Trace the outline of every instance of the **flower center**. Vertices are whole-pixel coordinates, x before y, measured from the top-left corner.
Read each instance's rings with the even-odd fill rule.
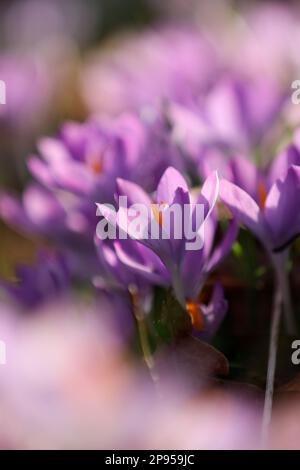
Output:
[[[92,172],[97,175],[101,174],[103,170],[103,163],[101,158],[93,158],[89,161],[88,165]]]
[[[192,325],[195,329],[199,331],[203,331],[205,328],[205,319],[202,311],[198,302],[188,300],[186,303],[186,309],[189,316],[191,320]]]
[[[154,218],[159,225],[160,226],[162,226],[163,220],[163,209],[168,205],[162,201],[161,200],[160,204],[151,204],[151,208]]]

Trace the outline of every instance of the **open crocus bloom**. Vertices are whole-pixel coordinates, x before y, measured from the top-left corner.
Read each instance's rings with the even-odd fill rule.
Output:
[[[260,207],[254,199],[247,192],[236,185],[224,179],[221,179],[220,186],[220,197],[224,204],[228,207],[239,222],[243,224],[255,234],[268,250],[275,252],[283,250],[299,232],[300,226],[300,210],[299,206],[300,194],[300,167],[293,165],[288,169],[285,177],[279,178],[273,183],[266,195],[264,204]]]
[[[271,164],[265,168],[261,168],[256,165],[249,159],[241,155],[227,155],[219,148],[208,148],[202,152],[198,165],[199,175],[204,179],[211,173],[212,169],[216,169],[221,177],[237,185],[245,191],[256,201],[260,208],[264,208],[267,194],[271,187],[277,179],[285,177],[291,165],[300,166],[300,157],[299,132],[297,132],[292,143],[278,154]]]
[[[136,212],[131,212],[133,207],[119,207],[117,212],[105,205],[99,204],[98,206],[102,214],[112,227],[119,229],[119,235],[123,238],[128,237],[143,245],[157,256],[168,270],[173,288],[177,299],[187,311],[195,328],[201,331],[206,329],[208,319],[214,330],[226,309],[220,307],[226,305],[221,301],[222,291],[219,286],[213,295],[212,303],[207,306],[200,306],[199,295],[201,289],[209,272],[219,263],[228,252],[236,236],[237,230],[235,222],[231,223],[227,232],[219,246],[212,251],[216,225],[214,218],[211,214],[217,200],[219,183],[217,173],[212,173],[206,180],[198,196],[195,200],[190,193],[186,181],[174,168],[169,167],[162,176],[156,191],[156,199],[152,199],[136,184],[123,180],[118,180],[118,186],[119,196],[126,196],[130,204],[137,203],[148,209],[139,219],[140,232],[134,231],[134,223]],[[184,224],[188,217],[188,222],[194,229],[194,239],[199,239],[202,243],[193,249],[188,248],[190,240],[185,235],[185,231],[181,230],[182,238],[176,238],[173,231],[166,235],[164,222],[176,205],[184,209],[188,206],[188,211],[179,221]],[[137,263],[132,254],[127,250],[126,254],[120,246],[126,246],[127,239],[118,247],[115,242],[117,256],[131,269],[149,278],[149,272],[141,268],[141,262]],[[199,221],[196,212],[197,204],[201,205],[203,218]],[[217,321],[213,314],[213,306],[218,306],[218,311],[222,311]],[[157,228],[156,237],[153,239],[153,226]],[[168,280],[164,274],[163,279]]]
[[[42,138],[38,143],[38,149],[42,158],[32,156],[28,162],[29,170],[42,184],[53,189],[62,189],[78,195],[92,198],[96,196],[104,200],[111,199],[114,192],[114,183],[117,176],[129,175],[131,171],[136,165],[140,150],[144,143],[144,136],[142,126],[134,116],[124,115],[118,119],[99,122],[95,120],[80,124],[73,122],[65,123],[58,138]]]
[[[278,118],[279,112],[282,108],[286,98],[275,86],[273,82],[262,80],[247,81],[241,78],[225,77],[220,79],[210,90],[200,102],[194,102],[187,106],[182,106],[176,103],[169,103],[167,108],[168,118],[173,128],[173,136],[185,153],[194,160],[198,160],[199,153],[208,146],[220,146],[233,152],[247,152],[255,148],[260,142],[265,134]]]
[[[163,175],[158,185],[155,199],[151,199],[139,185],[125,180],[118,179],[118,195],[126,198],[127,207],[120,205],[117,213],[106,205],[98,204],[100,211],[109,223],[118,228],[123,234],[121,238],[129,237],[140,242],[155,252],[166,266],[172,272],[181,265],[187,248],[187,242],[191,241],[183,227],[184,223],[192,232],[194,239],[199,238],[202,249],[203,243],[203,229],[204,223],[214,208],[218,194],[219,183],[217,174],[213,173],[206,181],[196,201],[191,198],[187,184],[179,172],[170,166]],[[172,212],[175,207],[182,210]],[[197,206],[202,209],[196,213]],[[138,225],[134,223],[138,216]]]

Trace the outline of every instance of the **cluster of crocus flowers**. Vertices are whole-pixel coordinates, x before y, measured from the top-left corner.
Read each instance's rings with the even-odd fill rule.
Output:
[[[127,37],[88,57],[81,73],[83,96],[91,115],[83,122],[70,121],[61,123],[55,136],[39,137],[35,151],[26,161],[32,179],[25,188],[21,198],[2,190],[0,200],[0,215],[5,222],[51,250],[42,251],[33,266],[17,266],[14,282],[1,279],[0,284],[9,303],[17,304],[20,312],[37,311],[59,295],[79,291],[93,299],[98,307],[97,322],[109,317],[121,338],[131,344],[138,337],[143,355],[156,386],[158,378],[156,358],[165,347],[175,347],[184,339],[211,349],[226,332],[221,326],[226,313],[231,321],[230,282],[238,284],[231,247],[244,250],[242,227],[262,258],[273,268],[275,283],[264,426],[265,431],[270,420],[281,310],[285,313],[285,333],[294,334],[296,328],[290,293],[288,263],[292,255],[291,245],[300,232],[300,133],[296,131],[287,146],[282,147],[282,138],[294,124],[288,117],[290,110],[287,88],[267,74],[257,74],[257,48],[251,48],[245,32],[241,33],[243,45],[229,61],[231,47],[216,34],[198,34],[196,28],[166,26]],[[23,112],[29,107],[36,120],[47,93],[37,87],[37,103],[26,100]],[[251,65],[246,72],[241,66],[240,58],[248,57],[245,51],[249,51]],[[5,79],[12,84],[11,74],[15,77],[14,67],[7,62]],[[163,328],[179,318],[171,339]],[[283,38],[287,32],[276,12],[276,21]],[[21,73],[25,87],[32,79],[29,73]],[[13,114],[18,106],[12,101],[6,111]],[[262,58],[269,49],[267,39],[262,45]],[[100,237],[103,227],[115,236]],[[272,53],[272,71],[278,69]],[[295,40],[294,23],[290,17],[291,29]],[[237,32],[234,28],[235,43],[239,44]],[[287,57],[290,66],[293,58]]]

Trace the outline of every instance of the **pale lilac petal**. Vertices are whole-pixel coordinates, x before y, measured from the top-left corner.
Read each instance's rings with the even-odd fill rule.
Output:
[[[142,258],[139,260],[137,259],[137,255],[134,256],[126,250],[125,244],[118,241],[114,243],[116,254],[120,261],[136,274],[142,276],[148,280],[152,283],[159,285],[168,285],[170,281],[168,279],[168,275],[165,269],[165,277],[160,273],[155,271],[155,267],[150,264],[145,262]],[[139,249],[136,246],[137,254]],[[146,249],[150,251],[147,247],[142,247]]]
[[[181,188],[183,192],[188,193],[188,187],[186,182],[182,175],[173,167],[169,167],[164,173],[161,178],[157,190],[156,197],[158,204],[162,203],[171,205],[174,201],[178,188]]]
[[[34,177],[42,184],[46,186],[52,186],[54,183],[53,176],[47,164],[39,158],[34,156],[31,156],[27,161],[27,165],[29,170]]]
[[[222,240],[218,246],[214,250],[206,266],[205,265],[205,270],[208,272],[216,268],[216,267],[229,253],[238,233],[238,226],[237,221],[233,219],[230,223]]]
[[[251,196],[255,200],[257,201],[259,196],[259,183],[262,179],[262,175],[256,165],[249,160],[241,156],[239,156],[232,159],[231,164],[233,178],[233,182]]]
[[[293,237],[300,232],[300,207],[299,203],[300,199],[300,167],[292,166],[288,171],[286,178],[283,180],[277,180],[272,186],[267,196],[264,214],[266,222],[270,231],[273,244],[273,248],[277,248],[286,243]]]
[[[151,199],[143,189],[138,185],[132,182],[119,178],[117,178],[117,192],[119,196],[126,196],[128,201],[128,206],[134,204],[141,204],[145,205],[148,209],[151,205]]]
[[[274,183],[277,179],[281,179],[286,177],[289,168],[293,165],[300,165],[300,152],[298,148],[294,145],[290,145],[287,149],[283,150],[276,158],[273,162],[269,171],[269,181],[270,185]]]
[[[51,164],[55,163],[58,164],[65,160],[71,159],[71,156],[68,151],[64,145],[60,140],[54,138],[46,137],[39,140],[37,147],[39,151],[42,156],[47,162]]]
[[[0,199],[0,213],[1,217],[7,224],[24,229],[26,231],[32,230],[32,225],[28,218],[24,209],[18,199],[8,194],[1,194]]]
[[[256,202],[243,190],[234,184],[222,179],[220,182],[220,198],[224,205],[228,207],[233,215],[241,224],[243,224],[259,238],[263,241],[265,237],[265,233],[263,225],[262,216],[259,208]]]
[[[197,333],[197,336],[204,340],[209,341],[215,334],[219,328],[224,318],[228,308],[228,304],[224,297],[224,292],[222,287],[220,283],[216,283],[215,285],[210,303],[207,305],[201,305],[201,310],[205,316],[206,324],[206,330],[202,333]]]
[[[201,194],[205,199],[207,201],[208,205],[205,209],[204,218],[208,217],[212,211],[217,201],[217,200],[219,193],[219,179],[217,171],[214,171],[205,181],[203,185],[201,190]]]
[[[28,217],[32,222],[34,224],[39,227],[48,227],[53,230],[53,223],[55,227],[59,227],[61,223],[65,220],[65,211],[53,195],[53,194],[37,186],[30,186],[25,192],[23,196],[23,205]]]
[[[198,167],[199,173],[202,178],[205,179],[214,171],[217,170],[219,176],[233,182],[233,177],[232,170],[229,157],[225,152],[218,148],[214,147],[208,147],[202,151],[199,162]]]

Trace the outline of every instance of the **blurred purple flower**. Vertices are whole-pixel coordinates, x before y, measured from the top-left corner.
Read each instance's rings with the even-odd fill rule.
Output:
[[[0,61],[1,79],[6,83],[6,106],[0,106],[0,123],[8,126],[13,129],[30,130],[35,130],[45,118],[52,92],[53,80],[49,77],[48,72],[44,65],[37,60],[19,55],[15,53],[9,53],[0,56]]]
[[[115,121],[104,121],[100,122],[92,121],[82,124],[71,122],[63,125],[58,138],[42,138],[38,143],[38,149],[42,158],[34,156],[28,160],[28,165],[31,172],[42,184],[52,189],[60,189],[82,197],[88,197],[93,203],[96,197],[106,201],[111,201],[115,190],[114,184],[117,176],[129,177],[137,162],[145,141],[144,129],[134,116],[125,115]]]
[[[160,259],[155,253],[145,246],[131,239],[123,240],[116,240],[109,243],[96,237],[95,241],[99,260],[103,268],[111,279],[111,285],[116,284],[124,287],[127,289],[132,285],[139,287],[143,290],[143,286],[150,284],[166,286],[170,284],[170,280],[169,273]]]
[[[54,300],[57,301],[58,296],[65,295],[70,285],[70,273],[66,261],[63,256],[57,253],[44,250],[38,254],[37,260],[33,266],[23,265],[17,265],[15,272],[16,281],[12,282],[2,280],[0,283],[11,300],[17,303],[23,309],[27,309],[31,310],[41,306],[43,303]]]
[[[270,81],[260,79],[250,81],[232,75],[221,78],[202,96],[187,106],[174,103],[170,103],[167,108],[167,114],[173,130],[173,137],[183,151],[197,163],[202,152],[208,148],[220,148],[229,152],[247,152],[254,149],[269,132],[278,118],[288,95],[280,92],[276,86]]]
[[[14,195],[2,194],[0,202],[0,210],[2,218],[11,225],[30,234],[41,235],[56,242],[63,249],[68,252],[74,266],[82,274],[95,272],[96,260],[93,239],[96,227],[95,201],[111,202],[116,188],[116,176],[130,178],[138,168],[145,144],[146,135],[145,130],[138,119],[133,116],[125,115],[116,120],[94,121],[83,124],[69,123],[63,125],[59,138],[42,138],[37,145],[43,159],[33,156],[28,161],[29,169],[41,184],[31,184],[25,189],[21,203]],[[86,260],[83,267],[81,259]]]
[[[194,28],[179,27],[178,25],[164,27],[160,29],[118,38],[112,43],[112,47],[91,54],[85,65],[82,76],[82,93],[90,112],[107,112],[115,115],[125,110],[137,110],[141,112],[150,111],[166,99],[173,99],[177,102],[185,103],[197,96],[200,90],[205,89],[217,67],[216,53],[207,40]]]

